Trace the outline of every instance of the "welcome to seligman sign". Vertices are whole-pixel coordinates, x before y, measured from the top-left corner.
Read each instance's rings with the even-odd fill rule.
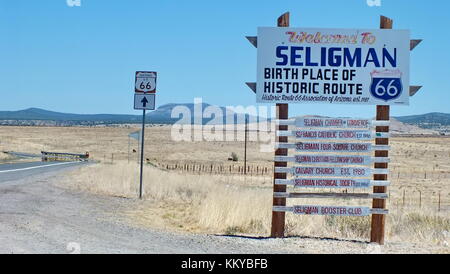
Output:
[[[257,102],[262,103],[332,103],[355,104],[392,105],[409,105],[409,75],[410,35],[408,30],[392,30],[376,29],[372,30],[350,29],[285,28],[271,27],[258,27]]]

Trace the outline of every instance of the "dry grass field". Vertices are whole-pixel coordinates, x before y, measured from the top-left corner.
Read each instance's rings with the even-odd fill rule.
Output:
[[[144,201],[136,201],[133,207],[120,212],[136,225],[193,232],[267,236],[270,231],[272,180],[271,173],[246,175],[229,173],[227,168],[220,170],[220,166],[243,166],[244,142],[173,142],[169,126],[153,126],[146,129],[145,157],[150,161],[145,167],[144,182]],[[391,148],[390,181],[388,207],[390,211],[387,220],[387,241],[426,243],[439,246],[447,253],[450,240],[450,138],[429,137],[413,138],[391,138]],[[0,151],[13,151],[38,153],[42,150],[81,153],[88,151],[93,159],[101,162],[66,174],[61,179],[62,186],[100,194],[131,198],[137,198],[139,177],[136,153],[128,153],[128,134],[139,128],[121,127],[73,127],[0,127]],[[371,219],[362,217],[299,216],[287,213],[287,235],[304,235],[316,237],[335,237],[367,240]],[[273,152],[260,152],[260,142],[249,142],[247,159],[251,166],[272,168]],[[349,205],[354,204],[370,206],[371,200],[341,200],[319,199],[295,200],[288,203]],[[213,171],[207,168],[199,171],[185,170],[178,168],[194,164],[206,167],[215,167]],[[233,151],[238,155],[239,162],[227,161]],[[137,141],[131,139],[131,149],[137,150]],[[179,169],[168,169],[175,166]]]
[[[89,152],[92,159],[107,162],[114,160],[128,160],[128,134],[141,128],[137,126],[132,127],[15,127],[0,127],[0,151],[15,151],[33,153],[40,153],[40,151],[57,151],[79,153]],[[207,142],[197,141],[193,142],[171,141],[170,126],[157,126],[147,127],[145,136],[146,140],[145,147],[145,157],[156,163],[171,164],[184,162],[205,164],[209,163],[222,164],[234,152],[238,154],[239,158],[243,158],[243,142]],[[270,165],[271,155],[259,153],[259,143],[251,142],[248,148],[248,160],[254,163]],[[138,141],[132,138],[130,142],[131,149],[138,150]],[[137,154],[130,152],[130,159],[137,161]]]

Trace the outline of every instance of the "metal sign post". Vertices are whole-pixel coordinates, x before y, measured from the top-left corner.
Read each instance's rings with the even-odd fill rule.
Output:
[[[141,144],[141,148],[140,167],[140,181],[139,194],[139,198],[142,199],[143,178],[143,164],[144,146],[145,122],[145,117],[146,111],[144,108],[143,112],[142,125],[142,133]]]
[[[155,110],[156,85],[156,81],[157,73],[155,72],[138,71],[135,75],[135,84],[134,105],[134,109],[143,110],[142,127],[140,138],[141,147],[140,148],[140,175],[139,194],[139,198],[142,199],[143,193],[143,167],[145,135],[145,120],[146,110]]]

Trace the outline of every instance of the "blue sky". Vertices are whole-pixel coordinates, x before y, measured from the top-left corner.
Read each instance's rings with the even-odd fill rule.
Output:
[[[256,50],[245,40],[244,35],[256,35],[258,26],[275,26],[277,17],[287,10],[291,12],[291,27],[375,28],[379,28],[379,16],[384,15],[394,19],[394,28],[410,29],[412,38],[425,39],[411,54],[411,85],[424,85],[423,89],[410,100],[410,106],[392,106],[391,115],[406,115],[438,111],[450,113],[450,37],[448,28],[450,24],[450,2],[442,0],[381,0],[381,7],[369,7],[364,0],[285,0],[281,1],[255,0],[200,1],[164,0],[81,0],[81,7],[69,7],[64,0],[0,0],[0,110],[16,110],[31,107],[38,107],[56,111],[78,113],[140,113],[132,109],[135,70],[158,70],[158,85],[157,106],[167,103],[192,103],[194,97],[202,97],[204,102],[225,106],[232,105],[255,105],[255,96],[243,83],[256,80]],[[313,114],[336,116],[370,116],[374,114],[374,106],[325,105],[321,104],[297,104],[290,107],[290,115]]]

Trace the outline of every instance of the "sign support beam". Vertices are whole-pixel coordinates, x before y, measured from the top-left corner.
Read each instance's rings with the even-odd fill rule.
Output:
[[[247,173],[247,145],[248,123],[248,118],[246,115],[245,120],[245,133],[244,150],[244,175],[248,174]]]
[[[143,189],[143,163],[144,147],[144,143],[145,137],[144,139],[145,123],[145,119],[146,111],[144,108],[143,112],[142,125],[141,145],[140,170],[140,183],[139,194],[139,198],[142,199]]]
[[[371,225],[370,242],[374,242],[383,245],[385,238],[385,221],[386,219],[384,214],[372,214]],[[376,120],[389,120],[390,116],[390,105],[376,105]],[[393,20],[384,16],[380,16],[380,29],[392,29],[393,25]],[[386,209],[386,200],[382,199],[373,199],[372,206],[375,209]],[[375,145],[389,145],[389,138],[375,138]],[[373,186],[373,193],[387,193],[387,186]],[[388,174],[375,174],[373,178],[379,181],[388,181]],[[388,150],[375,150],[375,157],[388,157]],[[389,132],[389,126],[376,126],[376,132]],[[388,163],[375,163],[373,167],[377,168],[388,169]]]
[[[385,216],[388,212],[386,205],[388,180],[390,103],[396,105],[409,103],[409,97],[417,93],[421,87],[407,85],[408,89],[403,92],[401,76],[409,71],[409,64],[405,62],[398,66],[392,61],[391,65],[397,70],[372,70],[366,65],[360,72],[366,76],[371,76],[372,81],[362,80],[359,84],[352,80],[352,84],[358,84],[363,96],[353,98],[342,96],[337,98],[325,93],[319,97],[272,95],[276,92],[288,94],[293,86],[285,82],[285,87],[279,85],[284,77],[286,81],[297,77],[298,66],[304,66],[296,52],[299,48],[286,44],[303,41],[296,41],[297,33],[300,29],[288,28],[290,24],[289,11],[278,18],[277,28],[260,27],[257,34],[261,37],[250,36],[246,37],[253,46],[258,48],[257,82],[246,82],[247,86],[257,95],[257,103],[276,103],[276,124],[277,130],[274,163],[273,202],[271,232],[271,238],[283,238],[285,231],[285,212],[293,212],[297,214],[303,214],[357,216],[371,216],[370,241],[383,245],[385,238]],[[376,104],[376,120],[330,118],[298,119],[289,119],[288,103],[319,103],[328,99],[329,103]],[[381,37],[374,46],[385,47],[390,44],[401,50],[402,58],[409,58],[409,51],[413,50],[422,40],[418,39],[410,39],[409,31],[393,30],[393,20],[384,16],[380,16],[380,29],[389,29],[389,31],[371,30]],[[293,207],[286,207],[286,198],[330,198],[328,197],[372,199],[372,208],[364,207],[333,207],[297,205]],[[340,188],[351,186],[355,188],[373,188],[373,194],[361,193],[319,193],[287,192],[287,185],[296,187],[333,186]],[[368,153],[372,151],[373,155],[355,156],[332,156],[328,158],[316,156],[311,160],[288,156],[288,149],[296,149],[296,151],[321,152],[335,151],[340,152],[361,152]],[[364,168],[347,167],[343,168],[335,167],[288,167],[287,162],[308,163],[324,163],[333,162],[344,166],[353,160]],[[346,140],[375,140],[375,144],[371,143],[335,143],[320,142],[327,139]],[[332,175],[338,177],[353,177],[365,179],[326,179],[322,180],[301,176],[328,177]],[[293,70],[292,75],[278,76],[277,66],[283,66],[287,70]],[[288,143],[289,135],[299,139],[314,140],[309,142]],[[342,130],[312,130],[316,127],[349,128]],[[306,129],[294,131],[287,131],[290,125]],[[312,50],[320,50],[311,46],[304,53],[309,57]],[[322,62],[322,66],[336,66],[335,62]],[[296,179],[287,180],[288,173],[296,174]],[[320,82],[324,87],[324,91],[328,90],[330,83]],[[266,53],[276,48],[276,58],[271,54]],[[310,80],[324,79],[315,77],[311,71]],[[341,30],[344,34],[352,35],[348,30]],[[307,56],[305,64],[319,64],[309,62]],[[396,34],[394,40],[388,33]],[[327,53],[321,48],[322,57]],[[306,88],[315,91],[316,86]],[[308,82],[307,78],[303,77],[304,82]],[[407,73],[404,78],[410,79]],[[277,61],[282,55],[282,61]],[[387,78],[392,78],[388,84]],[[371,131],[375,126],[375,132]],[[291,35],[286,37],[286,33]]]
[[[276,238],[280,238],[284,237],[285,225],[285,212],[272,211],[271,237]],[[275,184],[275,180],[280,179],[287,179],[287,173],[274,172],[274,184],[273,188],[274,192],[281,193],[285,193],[287,188],[286,185],[279,185]],[[277,119],[288,120],[288,104],[276,104],[277,111],[276,116]],[[288,11],[278,18],[277,23],[277,27],[289,27],[290,15]],[[286,198],[277,198],[273,197],[273,206],[286,206]],[[275,151],[275,156],[288,156],[288,149],[282,148],[277,148]],[[287,161],[274,161],[274,170],[278,167],[287,167]],[[278,136],[277,138],[279,143],[288,143],[288,136]],[[284,131],[288,131],[288,125],[279,125],[277,130]]]
[[[139,140],[141,144],[140,149],[140,172],[139,195],[139,199],[142,199],[143,195],[143,163],[144,153],[145,131],[145,122],[146,110],[154,110],[155,108],[156,88],[157,72],[153,71],[137,71],[135,75],[135,86],[134,105],[134,109],[139,110],[143,110],[142,127],[140,137],[141,139]],[[139,155],[138,160],[139,162]]]

